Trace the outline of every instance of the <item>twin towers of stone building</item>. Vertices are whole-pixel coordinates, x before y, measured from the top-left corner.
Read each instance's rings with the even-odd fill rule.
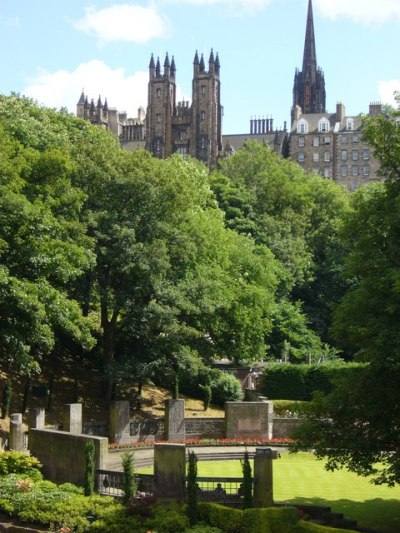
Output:
[[[222,148],[222,114],[220,80],[220,63],[218,55],[211,50],[207,70],[203,55],[199,56],[196,50],[193,63],[192,103],[185,101],[177,102],[176,91],[176,67],[174,57],[170,60],[167,52],[162,69],[159,57],[156,62],[152,54],[149,65],[148,99],[147,111],[139,107],[138,117],[133,119],[109,107],[106,99],[103,105],[100,96],[96,105],[94,101],[89,102],[83,91],[77,105],[77,116],[98,125],[111,129],[120,139],[122,144],[131,142],[148,150],[156,157],[165,158],[175,152],[194,157],[204,162],[210,167],[215,165]]]

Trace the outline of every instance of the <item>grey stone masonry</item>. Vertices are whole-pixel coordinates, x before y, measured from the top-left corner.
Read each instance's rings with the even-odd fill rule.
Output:
[[[111,403],[110,410],[109,437],[111,442],[115,443],[128,442],[131,440],[130,435],[130,406],[129,401],[115,401]]]
[[[70,433],[78,434],[82,434],[82,404],[78,403],[71,404],[65,404],[65,408],[63,422],[63,430]]]
[[[10,424],[9,445],[9,449],[17,451],[23,451],[25,447],[24,446],[24,435],[22,423],[22,413],[15,413],[10,415]]]
[[[165,436],[166,440],[180,440],[184,441],[186,437],[185,426],[185,404],[184,400],[180,399],[170,399],[165,402],[165,406],[166,410],[165,415]]]
[[[254,401],[246,402],[237,401],[233,402],[226,402],[225,407],[226,438],[256,438],[271,439],[273,427],[273,406],[272,402],[264,401],[252,402]]]
[[[163,444],[156,444],[154,448],[154,471],[155,493],[158,498],[175,499],[181,501],[185,499],[185,483],[186,461],[186,448],[184,444],[161,443]]]
[[[30,413],[30,421],[29,426],[30,428],[41,429],[45,427],[45,409],[42,407],[34,407]]]
[[[261,448],[256,448],[256,452],[254,458],[254,507],[269,507],[273,505],[273,459],[277,457],[277,453],[270,448],[259,447]]]

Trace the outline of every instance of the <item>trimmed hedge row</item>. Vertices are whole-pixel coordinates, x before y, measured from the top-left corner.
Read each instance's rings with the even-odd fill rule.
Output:
[[[226,533],[355,533],[351,531],[322,526],[309,522],[300,519],[299,511],[295,507],[267,508],[255,508],[242,510],[229,508],[219,504],[202,502],[198,504],[198,510],[199,520]]]
[[[336,363],[330,364],[315,365],[297,364],[276,364],[266,367],[261,378],[260,388],[263,395],[271,399],[303,400],[310,401],[316,391],[325,395],[332,391],[336,382],[342,379],[346,379],[353,374],[353,379],[357,380],[368,365],[361,363]]]

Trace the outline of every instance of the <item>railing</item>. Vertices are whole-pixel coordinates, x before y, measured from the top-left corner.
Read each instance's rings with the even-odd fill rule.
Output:
[[[212,501],[235,507],[241,507],[243,496],[242,491],[243,477],[232,478],[220,477],[197,477],[197,493],[199,501]],[[124,473],[119,471],[96,469],[97,491],[101,494],[116,497],[123,497],[123,479]],[[137,485],[137,490],[140,495],[154,494],[154,474],[135,474]]]
[[[97,492],[101,494],[117,497],[123,497],[123,481],[124,473],[121,471],[106,470],[102,469],[96,469],[97,486]],[[138,492],[149,494],[153,494],[154,490],[154,478],[152,474],[135,474]]]

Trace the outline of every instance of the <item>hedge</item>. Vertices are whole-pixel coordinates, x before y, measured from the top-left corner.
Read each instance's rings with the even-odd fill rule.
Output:
[[[293,528],[293,533],[355,533],[355,531],[346,529],[340,529],[332,527],[319,525],[308,521],[300,520],[296,525],[294,529]]]
[[[299,519],[299,513],[297,509],[287,507],[289,508],[260,508],[246,509],[243,513],[243,525],[244,523],[246,533],[293,533],[295,526]]]
[[[330,393],[338,380],[346,379],[353,374],[355,380],[360,379],[361,374],[368,365],[361,363],[335,363],[329,364],[316,365],[296,364],[274,364],[266,367],[263,372],[261,379],[260,387],[262,394],[270,399],[304,400],[308,401],[311,400],[315,392],[326,394]]]

